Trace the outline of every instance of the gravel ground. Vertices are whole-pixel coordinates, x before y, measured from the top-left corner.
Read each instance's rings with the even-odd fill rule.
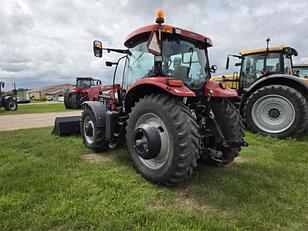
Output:
[[[81,114],[81,111],[75,111],[71,112],[63,112],[41,113],[22,114],[14,115],[4,115],[0,117],[0,131],[5,131],[22,129],[31,128],[46,127],[53,126],[56,117],[69,116],[77,116]]]

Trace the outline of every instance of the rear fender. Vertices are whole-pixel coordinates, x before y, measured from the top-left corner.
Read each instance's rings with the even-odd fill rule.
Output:
[[[167,84],[167,80],[170,78],[162,77],[148,77],[150,78],[146,78],[136,81],[133,85],[129,86],[127,94],[130,94],[130,92],[133,92],[140,88],[145,87],[143,86],[149,85],[154,86],[168,93],[176,96],[187,97],[192,97],[197,95],[191,90],[185,86],[170,86]]]
[[[174,87],[168,86],[166,80],[168,79],[165,77],[154,77],[152,78],[148,78],[140,80],[134,83],[133,85],[129,86],[127,93],[125,95],[125,112],[129,112],[134,105],[137,100],[138,102],[138,99],[142,98],[146,95],[155,94],[167,94],[180,97],[192,97],[196,96],[196,94],[188,88],[186,86]]]
[[[90,108],[90,109],[93,113],[95,117],[96,121],[96,126],[99,127],[105,127],[106,123],[106,114],[107,110],[106,106],[103,102],[97,101],[86,101],[82,103],[82,107],[84,108],[86,107]]]
[[[274,74],[259,79],[252,84],[249,88],[245,89],[246,92],[252,92],[264,86],[270,85],[272,84],[276,84],[289,86],[295,88],[299,91],[303,93],[305,95],[307,95],[308,91],[308,83],[307,79],[305,79],[294,76],[283,74]]]
[[[11,96],[5,96],[4,98],[4,102],[7,102],[11,100],[13,100],[15,99]]]
[[[237,91],[234,89],[229,88],[227,87],[222,83],[217,82],[212,80],[208,80],[204,86],[204,96],[209,96],[211,95],[213,97],[237,97],[238,95]]]

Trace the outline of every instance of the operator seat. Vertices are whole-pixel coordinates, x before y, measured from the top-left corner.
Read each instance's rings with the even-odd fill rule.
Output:
[[[181,58],[177,58],[179,57],[175,58],[174,57],[174,61],[173,65],[174,69],[172,72],[171,76],[173,76],[177,78],[175,79],[179,79],[185,82],[186,82],[190,79],[188,79],[188,74],[189,68],[185,66],[182,66],[181,63]]]

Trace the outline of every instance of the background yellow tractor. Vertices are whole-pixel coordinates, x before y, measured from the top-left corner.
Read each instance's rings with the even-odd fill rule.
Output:
[[[293,72],[295,76],[296,74],[296,76],[308,79],[308,64],[295,64],[297,65],[293,65]]]
[[[223,83],[227,86],[238,90],[239,97],[234,103],[240,110],[246,124],[247,128],[253,132],[278,137],[296,136],[303,133],[308,128],[308,79],[298,77],[293,75],[292,56],[297,56],[297,50],[288,46],[268,47],[269,39],[267,39],[267,48],[262,48],[250,50],[243,50],[237,55],[228,55],[225,69],[229,68],[230,57],[234,57],[240,60],[235,66],[240,66],[240,72],[235,72],[232,74],[213,77],[212,79]]]

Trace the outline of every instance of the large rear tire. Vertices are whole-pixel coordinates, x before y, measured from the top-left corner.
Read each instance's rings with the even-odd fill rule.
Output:
[[[308,108],[306,99],[302,94],[293,88],[282,85],[270,85],[260,88],[249,97],[244,107],[244,116],[248,129],[253,132],[276,137],[281,138],[300,135],[308,128]]]
[[[72,106],[70,104],[70,94],[67,90],[64,94],[64,104],[66,109],[72,109]]]
[[[88,148],[96,152],[101,152],[105,151],[108,147],[108,143],[105,139],[105,127],[97,127],[97,125],[95,117],[92,111],[87,107],[85,107],[81,117],[81,133],[83,140],[84,145]]]
[[[196,162],[199,155],[200,143],[200,138],[197,125],[189,109],[177,98],[165,95],[147,95],[134,105],[129,116],[126,135],[128,148],[134,167],[140,174],[151,182],[172,186],[181,182],[192,174],[192,169],[196,166]],[[155,130],[160,138],[160,146],[158,150],[158,154],[154,157],[145,158],[141,157],[138,153],[137,139],[135,135],[138,128],[150,126]],[[146,149],[149,147],[147,143]]]
[[[232,103],[223,99],[219,99],[214,101],[212,108],[216,120],[221,130],[228,145],[228,147],[218,147],[218,150],[222,152],[222,164],[227,164],[233,161],[234,159],[239,153],[241,149],[239,145],[243,143],[244,137],[244,125],[241,117],[238,111]]]
[[[66,92],[64,96],[64,104],[67,110],[68,109],[79,109],[81,108],[81,104],[82,102],[80,100],[80,94],[76,93],[74,93]]]

